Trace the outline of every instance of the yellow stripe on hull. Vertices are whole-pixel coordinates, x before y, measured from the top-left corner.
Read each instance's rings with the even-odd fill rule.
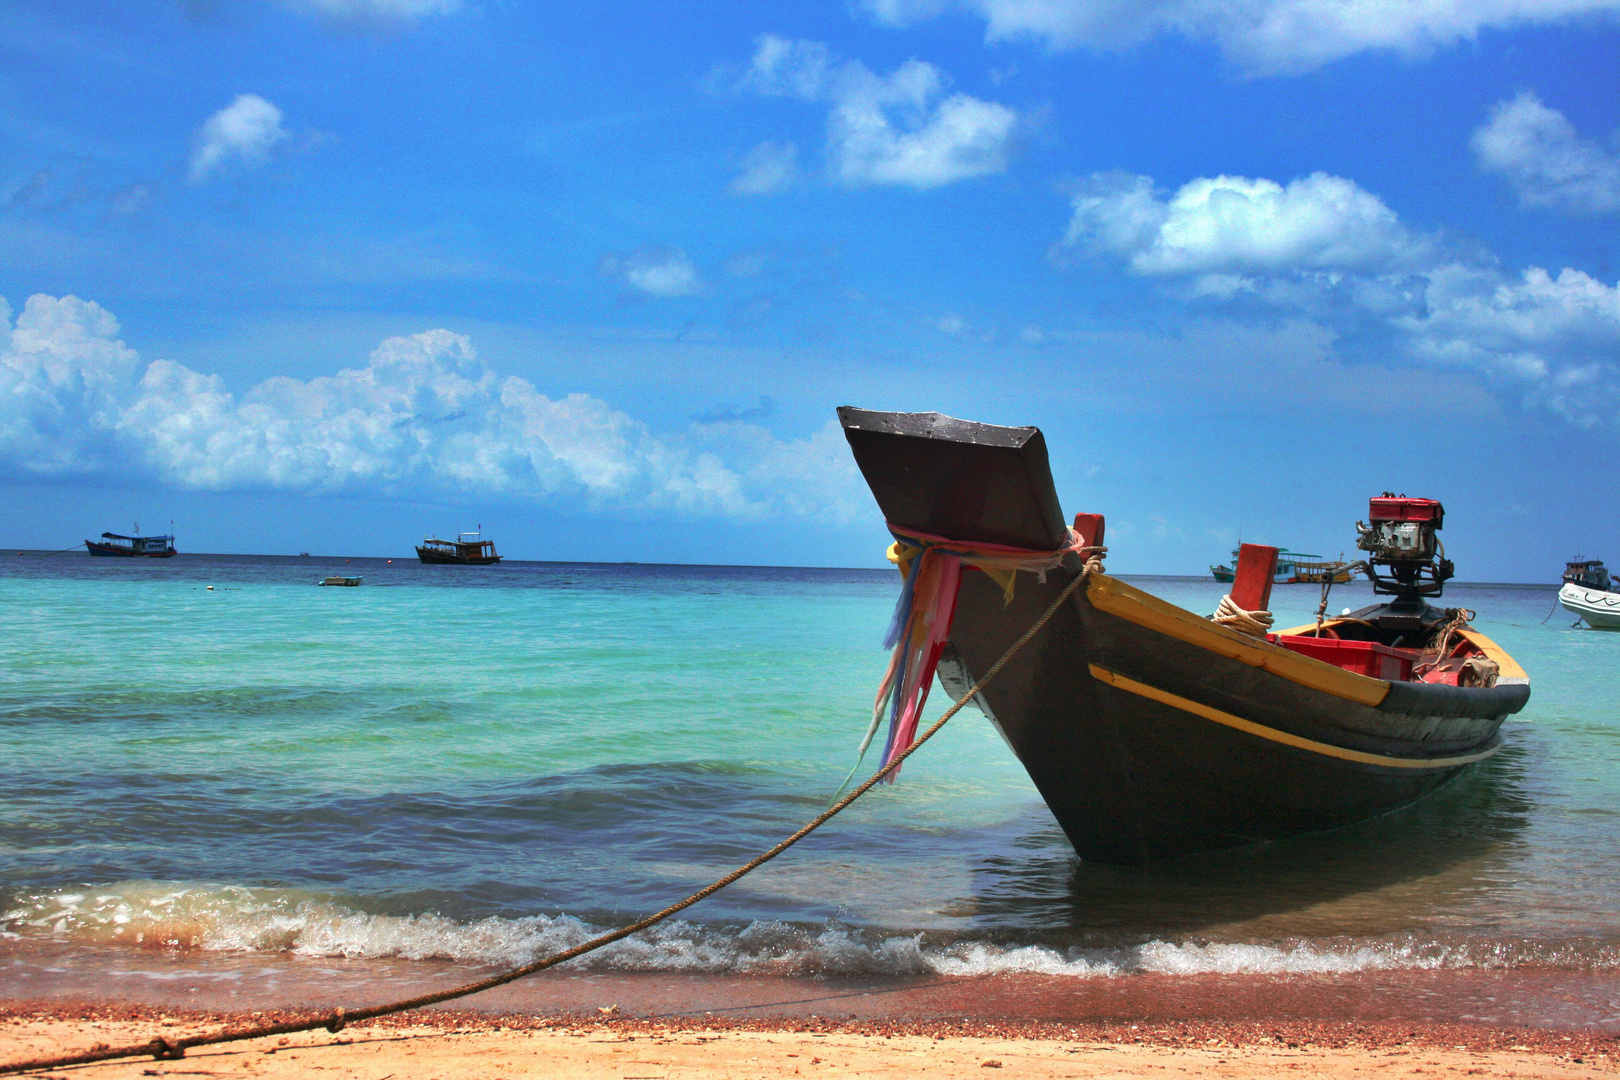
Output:
[[[1087,597],[1093,607],[1136,624],[1271,673],[1301,685],[1374,708],[1388,695],[1390,683],[1351,672],[1216,624],[1105,574],[1092,574],[1087,583]]]
[[[1109,685],[1255,736],[1303,750],[1357,763],[1397,768],[1430,769],[1467,765],[1490,757],[1500,749],[1500,744],[1479,752],[1454,757],[1417,759],[1393,757],[1348,749],[1308,739],[1261,725],[1117,674],[1092,663],[1090,670],[1093,677]]]

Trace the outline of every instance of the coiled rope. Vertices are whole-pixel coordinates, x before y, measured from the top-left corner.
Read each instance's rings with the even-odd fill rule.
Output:
[[[350,1010],[340,1007],[330,1013],[297,1020],[225,1029],[211,1034],[173,1038],[159,1036],[146,1042],[116,1047],[100,1047],[77,1053],[0,1064],[0,1074],[30,1072],[145,1055],[161,1060],[183,1059],[186,1049],[322,1029],[337,1033],[348,1024],[449,1001],[498,987],[579,957],[658,924],[715,893],[777,857],[842,811],[887,777],[981,692],[1050,620],[1092,572],[1093,557],[1040,616],[965,694],[953,703],[936,722],[862,784],[778,844],[709,885],[654,914],[553,955],[471,983],[378,1006]]]
[[[1268,610],[1247,611],[1235,603],[1230,594],[1224,594],[1216,613],[1210,617],[1213,622],[1252,636],[1265,637],[1269,632],[1274,620],[1273,614]]]
[[[1414,676],[1436,669],[1449,658],[1449,652],[1456,643],[1461,640],[1461,634],[1477,616],[1475,612],[1464,608],[1454,609],[1452,618],[1442,627],[1432,647],[1434,655],[1429,658],[1427,649],[1424,650],[1424,658],[1413,667]]]

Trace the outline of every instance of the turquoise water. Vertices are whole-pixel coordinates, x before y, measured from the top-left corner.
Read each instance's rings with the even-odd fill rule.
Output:
[[[67,555],[0,558],[0,761],[0,931],[9,941],[490,962],[516,960],[669,903],[773,843],[819,811],[849,768],[886,658],[878,646],[898,584],[891,572],[548,564],[453,569],[400,562],[186,556],[142,565]],[[1338,971],[1385,967],[1516,966],[1609,970],[1620,955],[1620,634],[1574,629],[1547,586],[1452,586],[1445,602],[1478,610],[1478,625],[1524,663],[1535,689],[1528,709],[1505,727],[1507,750],[1417,806],[1334,834],[1133,870],[1079,864],[1016,761],[986,721],[967,710],[907,766],[899,784],[878,790],[781,860],[690,912],[690,919],[590,962],[609,967],[726,971],[1043,971],[1089,975],[1129,971]],[[1135,583],[1195,611],[1212,611],[1224,588],[1212,582],[1146,578]],[[1300,585],[1273,593],[1280,625],[1309,621],[1318,590]],[[359,589],[313,589],[320,575],[364,574]],[[1370,602],[1365,585],[1335,588],[1333,609]]]

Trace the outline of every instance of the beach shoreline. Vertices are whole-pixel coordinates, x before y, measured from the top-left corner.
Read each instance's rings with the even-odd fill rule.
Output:
[[[868,1075],[984,1076],[987,1068],[999,1076],[1162,1076],[1167,1073],[1282,1077],[1303,1069],[1334,1076],[1375,1069],[1385,1076],[1450,1074],[1543,1077],[1608,1076],[1620,1069],[1620,1039],[1612,1033],[1449,1023],[1269,1020],[1105,1021],[857,1019],[705,1016],[647,1018],[599,1012],[544,1015],[437,1009],[416,1011],[353,1025],[336,1034],[321,1031],[195,1048],[181,1061],[156,1061],[148,1054],[74,1069],[76,1075],[120,1077],[190,1073],[298,1078],[318,1075],[471,1077],[593,1075],[669,1077]],[[310,1015],[297,1009],[228,1012],[80,1001],[11,1001],[0,1004],[0,1063],[208,1032],[222,1027],[274,1022]]]
[[[1393,968],[1308,972],[1138,972],[1081,976],[1015,970],[974,974],[756,971],[640,970],[570,965],[477,994],[450,1007],[482,1015],[585,1016],[611,1005],[623,1016],[672,1022],[725,1017],[782,1023],[820,1020],[860,1022],[941,1021],[980,1023],[1344,1022],[1431,1025],[1455,1023],[1620,1034],[1620,1016],[1614,1012],[1617,977],[1608,968]],[[495,966],[393,957],[341,957],[181,948],[135,948],[35,941],[0,942],[0,970],[6,975],[2,1000],[116,1003],[133,1007],[197,1009],[236,1014],[269,1009],[354,1009],[455,987],[498,972]]]

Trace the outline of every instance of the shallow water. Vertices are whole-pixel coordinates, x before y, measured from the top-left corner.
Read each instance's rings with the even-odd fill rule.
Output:
[[[0,929],[15,945],[173,947],[234,954],[422,958],[477,964],[519,960],[668,903],[786,835],[823,806],[849,767],[885,657],[878,646],[898,584],[892,572],[508,563],[496,568],[427,567],[396,561],[187,556],[140,564],[65,555],[0,558],[0,746]],[[1438,968],[1524,968],[1608,972],[1620,965],[1620,635],[1572,628],[1549,586],[1450,586],[1444,602],[1478,610],[1478,623],[1530,671],[1533,699],[1505,728],[1506,750],[1416,806],[1336,833],[1135,869],[1081,865],[991,725],[967,710],[908,765],[899,784],[878,790],[790,854],[692,911],[690,919],[597,955],[597,968],[723,972],[1056,973],[1336,972]],[[1191,610],[1212,611],[1224,587],[1211,582],[1147,577],[1134,582]],[[1309,621],[1318,589],[1299,585],[1272,594],[1280,625]],[[363,573],[360,589],[312,589],[321,575]],[[1333,609],[1370,602],[1365,584],[1334,589]]]

